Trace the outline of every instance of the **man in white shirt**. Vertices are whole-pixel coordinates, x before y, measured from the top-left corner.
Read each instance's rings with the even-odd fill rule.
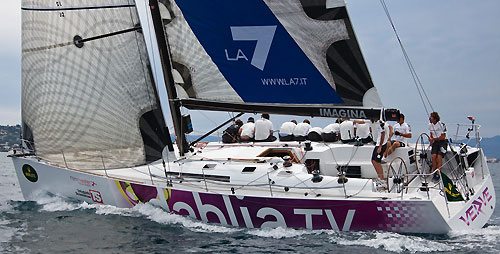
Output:
[[[371,125],[369,120],[354,120],[355,131],[356,137],[364,143],[366,143],[365,144],[373,141],[372,136],[371,138],[370,131]]]
[[[392,136],[393,130],[392,126],[388,125],[390,124],[386,124],[385,123],[384,128],[386,134],[384,137],[384,142],[387,142],[387,147],[389,147],[390,141],[390,137]],[[379,136],[377,135],[381,134],[374,131],[375,128],[376,130],[377,125],[381,124],[376,120],[374,121],[376,122],[371,122],[371,131],[374,144],[375,143],[377,143],[377,141],[379,138]]]
[[[307,137],[307,139],[311,141],[315,141],[318,142],[323,141],[322,136],[322,128],[316,127],[312,127],[311,129],[310,127]]]
[[[295,142],[296,141],[304,141],[307,139],[307,135],[311,126],[309,120],[305,119],[302,123],[297,124],[293,132]]]
[[[403,147],[407,146],[407,140],[412,137],[411,128],[405,121],[405,117],[404,114],[400,114],[400,116],[399,121],[395,124],[393,128],[394,132],[394,136],[395,136],[393,140],[391,140],[391,146],[387,149],[386,156],[386,157],[390,155],[395,149],[399,147]]]
[[[276,138],[273,134],[273,130],[274,128],[272,123],[269,119],[269,114],[264,113],[263,115],[262,113],[261,119],[257,120],[255,124],[255,131],[254,129],[255,137],[255,141],[258,142],[271,142],[276,140]]]
[[[430,132],[430,136],[429,141],[432,147],[431,151],[433,171],[438,170],[436,173],[434,173],[433,181],[439,181],[440,178],[439,173],[442,166],[442,159],[447,150],[446,127],[444,123],[440,122],[440,115],[436,112],[432,112],[429,118],[430,122],[428,126]]]
[[[240,142],[249,142],[253,140],[254,136],[254,132],[255,126],[254,119],[253,117],[249,117],[247,121],[244,125],[240,127],[239,132],[240,138]]]
[[[371,162],[377,172],[378,178],[376,182],[377,187],[383,188],[387,188],[387,183],[384,179],[383,169],[381,163],[383,155],[387,147],[387,138],[386,123],[380,120],[372,119],[372,130],[375,136],[377,136],[376,145],[372,153],[372,158]]]
[[[353,122],[351,120],[347,119],[340,123],[340,132],[341,140],[343,143],[347,143],[355,141],[355,137],[354,126]]]
[[[293,133],[294,130],[297,124],[297,121],[295,120],[291,120],[290,122],[286,122],[282,124],[279,133],[279,137],[280,141],[293,141],[294,138]]]
[[[339,125],[340,119],[337,119],[336,123],[333,123],[326,126],[322,131],[322,137],[323,141],[328,142],[334,142],[339,140],[340,138],[340,123]]]

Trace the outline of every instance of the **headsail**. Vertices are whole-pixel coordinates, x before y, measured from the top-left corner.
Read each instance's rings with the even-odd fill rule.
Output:
[[[170,141],[161,110],[151,72],[151,68],[134,0],[94,0],[80,1],[72,0],[58,1],[36,0],[23,0],[22,5],[22,88],[22,114],[25,137],[32,139],[38,156],[53,162],[70,167],[95,169],[125,167],[144,164],[161,158],[161,151]]]
[[[162,0],[165,27],[170,46],[176,84],[183,105],[195,109],[204,104],[211,105],[215,103],[221,107],[215,110],[232,109],[232,104],[253,103],[270,107],[296,105],[314,107],[345,106],[382,107],[380,100],[369,74],[350,23],[343,0],[314,1],[296,0],[278,1],[268,0],[246,1]]]

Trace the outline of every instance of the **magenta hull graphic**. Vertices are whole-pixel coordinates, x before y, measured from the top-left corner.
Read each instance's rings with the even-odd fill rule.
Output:
[[[446,231],[447,225],[431,202],[383,201],[358,201],[324,200],[291,199],[277,198],[242,197],[180,191],[173,190],[169,204],[169,208],[176,213],[198,218],[204,221],[252,228],[271,227],[285,227],[314,229],[355,230],[378,230],[412,232],[421,232],[425,229],[435,232]]]
[[[121,193],[126,193],[124,197],[129,199],[130,204],[136,204],[135,200],[149,201],[153,198],[166,200],[165,209],[179,215],[184,215],[210,223],[251,228],[280,227],[335,230],[347,231],[352,230],[377,230],[403,232],[420,232],[447,233],[450,229],[431,201],[374,201],[366,200],[362,201],[330,200],[321,200],[244,196],[203,193],[171,189],[166,189],[144,186],[140,187],[117,181],[117,186],[121,187]],[[131,186],[135,195],[126,192],[126,186]],[[161,199],[158,195],[165,195]]]

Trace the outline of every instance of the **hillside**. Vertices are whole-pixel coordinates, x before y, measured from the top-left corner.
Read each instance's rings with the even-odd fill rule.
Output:
[[[500,159],[500,136],[499,135],[489,138],[483,138],[481,142],[481,146],[487,158],[495,158]]]
[[[0,124],[0,152],[4,152],[8,151],[13,148],[19,147],[20,141],[20,137],[21,127],[20,125],[10,126],[11,125],[5,126],[1,126]]]

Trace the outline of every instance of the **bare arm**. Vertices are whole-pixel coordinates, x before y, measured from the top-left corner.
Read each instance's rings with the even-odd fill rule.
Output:
[[[432,143],[432,141],[441,140],[446,140],[446,133],[442,133],[441,136],[440,136],[436,138],[433,137],[432,132],[431,134],[431,138],[429,139]]]
[[[381,142],[382,143],[383,139],[384,141],[385,135],[385,131],[383,132],[381,132],[381,137],[380,138]],[[381,146],[383,145],[380,144],[377,150],[377,153],[380,153],[381,151]]]
[[[445,140],[446,138],[446,133],[442,133],[441,136],[436,139],[437,140]]]
[[[412,133],[411,132],[409,133],[403,133],[405,134],[401,133],[400,132],[400,136],[402,136],[406,138],[411,138],[412,137]]]
[[[394,133],[393,131],[393,127],[391,125],[387,126],[389,127],[389,141],[391,139]]]

